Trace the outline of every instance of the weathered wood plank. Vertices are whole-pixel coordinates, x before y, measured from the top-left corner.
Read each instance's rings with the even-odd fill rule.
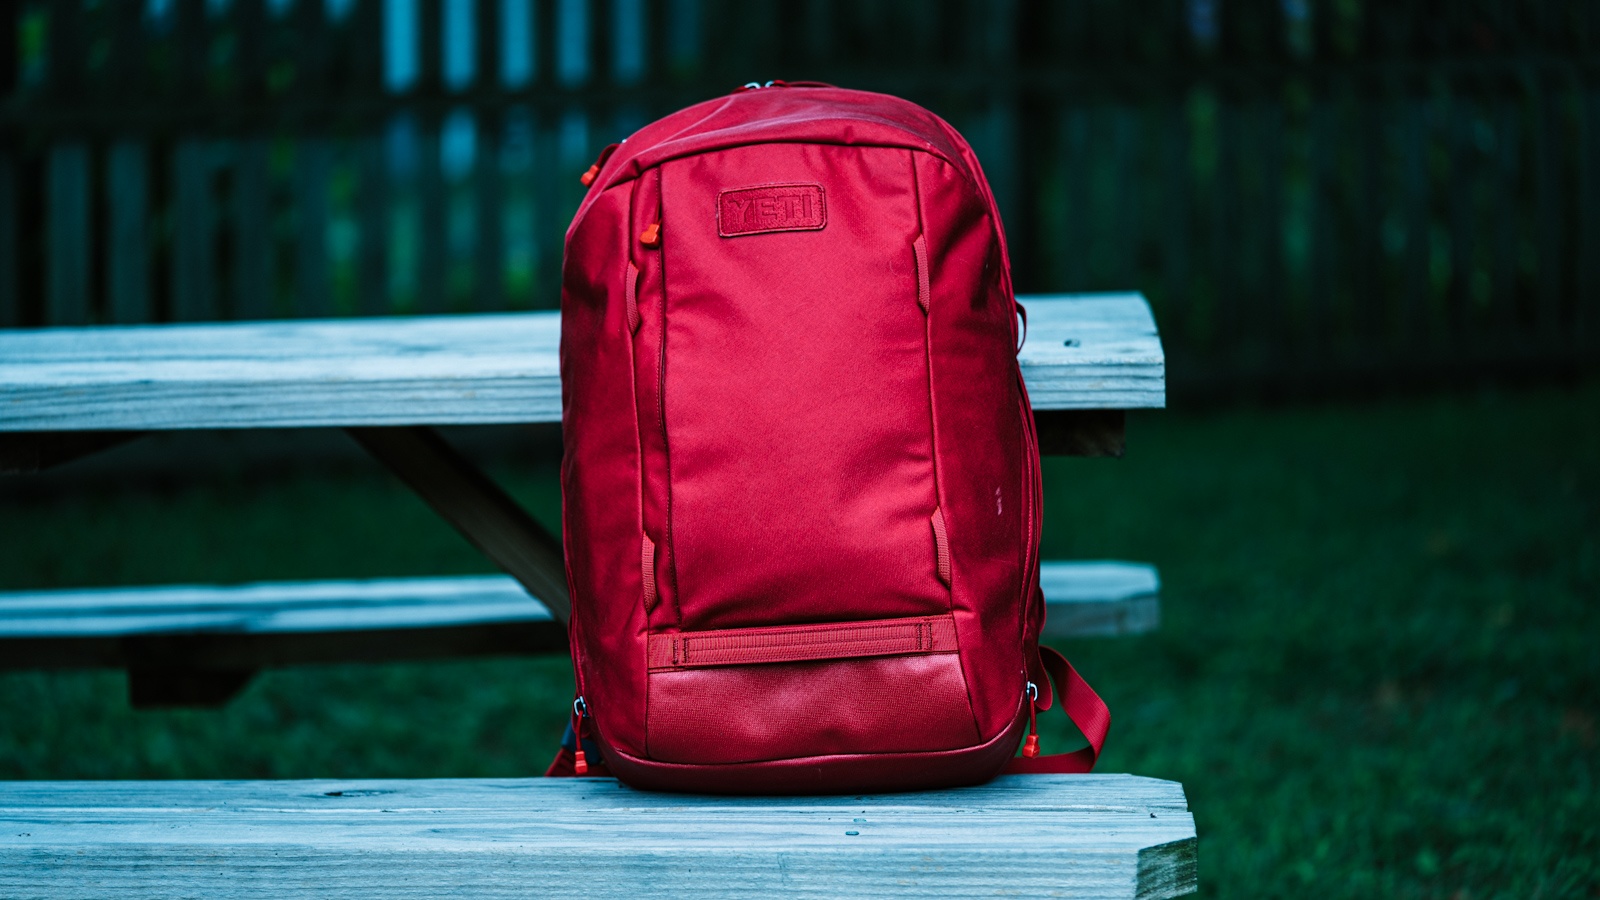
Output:
[[[539,312],[473,316],[0,331],[0,431],[117,430],[559,422],[558,313]],[[1165,404],[1164,357],[1153,319],[1143,296],[1131,294],[1028,297],[1029,335],[1019,358],[1035,409],[1158,408]]]
[[[179,634],[217,632],[262,634],[451,626],[476,622],[553,621],[550,611],[508,575],[298,582],[269,582],[233,586],[181,585],[135,588],[57,590],[0,594],[0,637],[99,637],[141,634]]]
[[[957,790],[855,797],[738,798],[646,793],[603,779],[540,779],[224,782],[0,782],[0,896],[24,898],[199,896],[214,897],[475,897],[907,897],[1046,896],[1170,898],[1190,893],[1197,887],[1195,825],[1180,784],[1133,775],[1005,775],[986,785]]]
[[[1159,576],[1155,566],[1119,561],[1041,562],[1040,585],[1046,599],[1046,617],[1041,638],[1052,639],[1143,634],[1158,630],[1160,623]]]
[[[1165,360],[1153,316],[1143,296],[1136,293],[1113,294],[1026,296],[1019,298],[1028,310],[1028,333],[1019,358],[1034,409],[1108,409],[1159,408],[1165,406]]]
[[[0,593],[0,668],[47,668],[143,665],[155,656],[127,643],[129,639],[201,636],[234,640],[234,648],[158,654],[170,665],[247,668],[338,659],[340,652],[359,653],[351,659],[401,659],[447,655],[565,652],[565,625],[511,576],[471,576],[307,582],[268,582],[233,586],[183,585],[131,588],[54,590]],[[1134,563],[1044,561],[1040,571],[1047,607],[1046,638],[1068,638],[1144,633],[1159,626],[1159,578],[1154,567]],[[361,649],[337,650],[342,634],[347,649],[363,635],[432,630],[426,638]],[[446,631],[510,625],[523,626],[512,642],[483,641],[472,635],[446,635]],[[305,643],[300,637],[316,634],[335,636],[331,641]],[[285,638],[277,643],[237,638]]]

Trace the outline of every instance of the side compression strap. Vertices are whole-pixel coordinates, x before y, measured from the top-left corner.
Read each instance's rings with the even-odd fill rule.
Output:
[[[1102,748],[1110,726],[1110,717],[1108,707],[1061,654],[1050,648],[1041,646],[1039,650],[1041,662],[1054,686],[1054,696],[1060,699],[1062,709],[1089,741],[1089,746],[1075,752],[1030,758],[1014,757],[1003,772],[1007,774],[1062,774],[1085,773],[1091,771]],[[1048,709],[1051,702],[1047,697],[1040,709]]]

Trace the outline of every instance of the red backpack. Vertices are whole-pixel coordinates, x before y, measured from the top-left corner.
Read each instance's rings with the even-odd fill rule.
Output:
[[[563,532],[573,612],[569,630],[578,686],[571,740],[551,773],[611,774],[636,787],[728,793],[793,793],[903,790],[980,783],[1003,771],[1083,772],[1092,766],[1110,722],[1104,705],[1059,655],[1037,644],[1045,608],[1038,584],[1041,480],[1031,409],[1016,360],[1018,313],[998,211],[974,154],[952,127],[924,109],[894,97],[817,85],[773,85],[698,104],[657,121],[605,152],[585,177],[589,189],[567,233],[562,292]],[[1038,757],[1036,737],[1013,759],[1035,711],[1052,705],[1050,674],[1090,747],[1058,757]]]

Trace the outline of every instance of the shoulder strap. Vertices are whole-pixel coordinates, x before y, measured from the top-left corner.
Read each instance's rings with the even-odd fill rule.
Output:
[[[1070,753],[1046,756],[1013,758],[1004,771],[1008,774],[1063,774],[1086,773],[1092,770],[1109,730],[1110,718],[1108,707],[1061,654],[1051,648],[1040,646],[1039,659],[1053,684],[1054,697],[1059,698],[1062,709],[1089,741],[1089,746]],[[1053,702],[1050,695],[1044,694],[1036,703],[1038,709],[1049,709]]]

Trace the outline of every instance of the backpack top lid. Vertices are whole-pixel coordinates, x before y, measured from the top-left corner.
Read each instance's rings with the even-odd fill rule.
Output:
[[[996,227],[1004,265],[1001,279],[1010,294],[1009,258],[998,209],[975,154],[957,131],[940,117],[909,101],[889,95],[812,83],[791,85],[773,81],[770,87],[744,87],[727,96],[701,102],[648,124],[619,144],[609,146],[600,158],[600,167],[566,234],[568,241],[596,198],[606,189],[625,182],[668,160],[737,146],[765,143],[807,143],[908,148],[928,152],[947,162],[972,183],[988,207]]]

